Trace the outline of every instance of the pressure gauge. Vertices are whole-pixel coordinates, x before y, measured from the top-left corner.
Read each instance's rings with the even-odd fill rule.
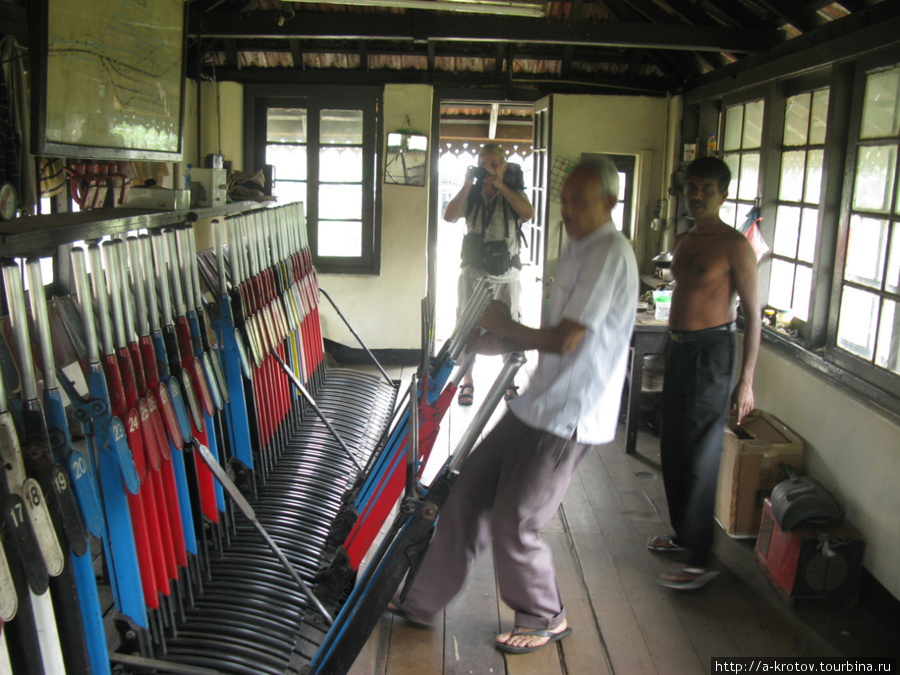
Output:
[[[18,207],[18,197],[16,189],[12,183],[4,181],[0,185],[0,221],[9,221],[14,218]]]

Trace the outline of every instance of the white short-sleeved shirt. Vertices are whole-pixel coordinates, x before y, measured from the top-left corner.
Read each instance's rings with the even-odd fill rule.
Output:
[[[557,326],[564,317],[587,328],[577,348],[568,355],[540,352],[537,368],[525,392],[510,403],[510,410],[524,423],[564,438],[575,437],[581,443],[600,444],[614,439],[626,369],[639,290],[639,279],[636,259],[631,245],[611,221],[579,240],[570,240],[560,257],[555,282],[552,286],[545,326]]]

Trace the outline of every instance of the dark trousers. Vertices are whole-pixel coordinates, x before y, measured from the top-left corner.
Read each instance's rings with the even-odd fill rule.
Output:
[[[680,336],[683,341],[670,340],[666,356],[661,427],[661,462],[670,518],[676,542],[687,550],[682,561],[691,566],[706,567],[709,560],[714,528],[713,516],[720,459],[736,365],[737,349],[736,333],[723,330],[691,332]]]

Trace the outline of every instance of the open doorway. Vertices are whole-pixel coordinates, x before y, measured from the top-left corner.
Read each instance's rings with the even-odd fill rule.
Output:
[[[531,195],[533,161],[532,152],[533,109],[531,104],[484,102],[442,101],[440,105],[440,137],[438,143],[438,187],[434,218],[437,225],[435,273],[435,342],[438,347],[451,333],[456,323],[457,299],[457,283],[460,267],[460,254],[465,227],[464,219],[451,223],[444,222],[442,215],[447,204],[460,190],[468,167],[477,164],[479,151],[487,143],[497,144],[505,151],[507,162],[519,164],[523,172],[527,194]],[[543,258],[539,251],[523,250],[521,254],[523,265],[520,275],[522,285],[521,308],[523,322],[533,326],[539,326],[541,302],[541,262]]]

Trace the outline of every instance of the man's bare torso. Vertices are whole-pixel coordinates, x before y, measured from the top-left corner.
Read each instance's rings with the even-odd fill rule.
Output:
[[[742,245],[744,238],[741,233],[719,221],[713,225],[696,226],[676,239],[673,255],[672,272],[676,283],[669,318],[670,329],[684,331],[695,331],[727,324],[735,319],[737,291],[733,274],[732,262],[736,247]]]

